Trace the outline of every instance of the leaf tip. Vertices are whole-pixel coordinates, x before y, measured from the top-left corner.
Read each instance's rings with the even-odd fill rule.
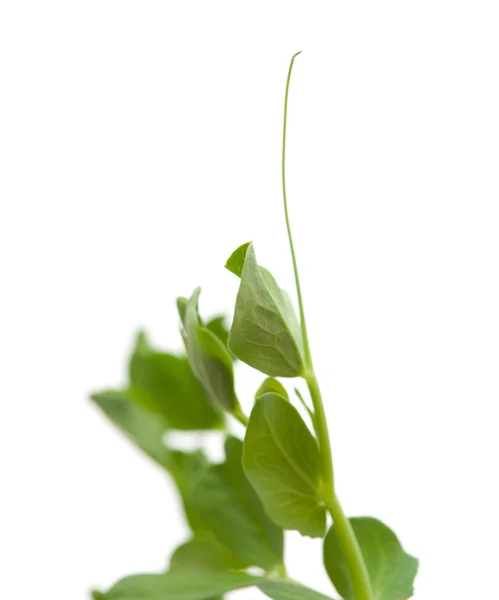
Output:
[[[176,298],[176,304],[178,313],[181,321],[184,326],[185,324],[185,316],[188,300],[186,297],[180,296]]]
[[[225,265],[225,268],[237,276],[241,277],[242,272],[247,251],[250,245],[252,245],[252,241],[243,244],[236,249],[231,255],[228,259]]]

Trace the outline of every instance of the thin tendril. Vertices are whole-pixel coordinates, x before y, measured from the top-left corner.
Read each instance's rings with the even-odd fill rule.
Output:
[[[287,126],[288,100],[291,75],[295,59],[302,52],[300,51],[292,56],[289,68],[286,86],[284,110],[283,136],[282,141],[282,185],[284,208],[286,224],[292,260],[299,307],[301,328],[302,334],[306,365],[307,369],[311,369],[311,356],[302,295],[296,257],[292,235],[288,210],[286,187],[286,142]]]

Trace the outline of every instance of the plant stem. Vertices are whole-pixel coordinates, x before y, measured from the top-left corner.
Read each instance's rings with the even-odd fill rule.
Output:
[[[356,600],[373,600],[373,594],[369,577],[362,553],[349,519],[345,515],[336,495],[333,493],[332,497],[326,504],[329,511],[334,521],[335,530],[340,542],[340,545],[348,565],[353,586]]]
[[[244,413],[240,405],[238,403],[232,413],[232,416],[237,420],[244,426],[247,427],[249,420],[248,416]]]
[[[334,483],[334,472],[330,440],[325,411],[319,386],[312,364],[310,362],[308,374],[305,379],[307,383],[315,412],[314,424],[319,444],[323,477],[322,497],[327,508],[331,515],[349,571],[355,595],[355,600],[374,600],[368,572],[356,537],[349,520],[345,515],[335,492]]]
[[[316,375],[310,361],[309,368],[309,374],[305,377],[315,410],[315,428],[319,443],[321,456],[323,477],[324,479],[322,492],[324,502],[333,519],[336,532],[344,555],[347,562],[356,600],[373,600],[373,596],[369,576],[361,550],[349,520],[345,515],[335,492],[334,485],[334,474],[330,439],[324,407],[321,394]]]
[[[328,499],[334,495],[334,472],[330,439],[324,406],[317,378],[311,363],[308,365],[309,373],[305,378],[310,394],[314,408],[315,415],[314,424],[320,448],[322,465],[323,483],[323,496]]]
[[[325,411],[319,386],[313,366],[297,263],[292,236],[287,202],[285,169],[288,100],[291,75],[295,58],[301,53],[299,52],[292,57],[288,73],[285,96],[282,150],[282,186],[285,216],[299,306],[301,330],[302,334],[305,366],[303,377],[307,384],[313,404],[315,413],[314,425],[319,444],[321,458],[323,481],[322,494],[323,500],[333,519],[342,550],[346,559],[354,591],[355,600],[374,600],[368,573],[358,542],[349,520],[345,515],[335,493],[334,484],[334,474],[330,439]]]

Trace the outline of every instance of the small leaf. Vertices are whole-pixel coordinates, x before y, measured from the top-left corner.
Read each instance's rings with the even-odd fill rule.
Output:
[[[247,566],[259,566],[269,571],[281,565],[283,554],[283,532],[267,516],[257,495],[245,476],[242,467],[242,443],[235,438],[229,437],[226,444],[226,462],[203,471],[192,484],[191,496],[194,507],[216,538]]]
[[[274,392],[278,394],[287,400],[289,400],[289,395],[284,387],[277,379],[269,377],[262,382],[255,395],[255,398],[257,398],[268,392]]]
[[[91,399],[106,415],[121,430],[143,451],[160,465],[167,468],[171,462],[171,456],[163,441],[166,428],[164,422],[141,406],[136,404],[130,391],[125,390],[119,391],[110,390],[90,395]]]
[[[301,335],[298,322],[291,303],[286,293],[280,289],[271,274],[266,270],[258,266],[252,243],[247,248],[236,302],[234,318],[228,340],[229,348],[235,356],[252,367],[270,376],[295,377],[302,374],[304,365]]]
[[[321,480],[321,469],[318,445],[295,408],[278,394],[270,392],[265,394],[258,399],[252,411],[244,442],[243,464],[245,473],[260,497],[267,513],[277,524],[285,529],[297,530],[304,535],[312,537],[324,537],[326,523],[326,515],[324,506],[320,496]]]
[[[186,358],[156,351],[150,346],[144,333],[140,332],[138,336],[135,348],[130,360],[129,371],[131,386],[134,397],[147,409],[162,416],[168,428],[183,430],[201,430],[219,428],[223,426],[223,416],[219,409],[211,402],[203,388],[194,375]]]
[[[256,585],[265,594],[273,600],[331,600],[330,598],[322,594],[295,582],[266,580]]]
[[[199,572],[194,576],[189,572],[170,572],[165,574],[145,574],[129,576],[117,582],[109,591],[101,594],[101,600],[207,600],[231,591],[255,585],[263,579],[242,573],[225,573]]]
[[[201,289],[197,288],[187,303],[183,335],[190,364],[195,375],[204,387],[212,399],[228,411],[232,413],[238,404],[234,389],[234,382],[232,358],[228,350],[220,339],[210,330],[202,326],[198,312],[198,300]]]
[[[213,318],[206,323],[206,328],[216,335],[223,343],[227,349],[229,331],[226,327],[225,322],[225,316],[218,316]]]
[[[170,571],[205,571],[222,572],[242,568],[241,564],[230,551],[216,541],[211,539],[194,538],[178,547],[175,551],[171,558],[170,565]]]
[[[176,301],[178,313],[182,323],[184,327],[185,325],[185,316],[188,300],[187,298],[183,297],[178,297]]]
[[[383,523],[373,518],[361,517],[349,519],[355,533],[363,555],[370,578],[374,596],[374,600],[405,600],[413,596],[413,584],[418,568],[418,560],[405,553],[395,534]],[[347,565],[334,525],[330,529],[324,541],[324,561],[329,577],[337,590],[345,600],[354,600],[353,586]]]
[[[244,265],[247,250],[251,242],[248,242],[243,244],[234,251],[227,261],[225,267],[227,269],[239,277],[241,277]]]

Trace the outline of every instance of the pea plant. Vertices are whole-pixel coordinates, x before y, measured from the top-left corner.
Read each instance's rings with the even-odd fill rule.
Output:
[[[232,591],[254,586],[273,600],[328,600],[327,596],[296,582],[284,563],[284,530],[297,530],[301,535],[322,539],[324,566],[337,594],[345,600],[404,600],[412,596],[418,561],[404,551],[395,534],[382,522],[370,517],[347,518],[336,493],[331,447],[323,400],[313,364],[286,196],[286,133],[289,87],[296,54],[291,61],[286,83],[282,153],[282,180],[284,212],[295,279],[299,313],[295,313],[290,297],[278,285],[273,275],[258,263],[252,242],[243,244],[230,255],[225,267],[240,279],[232,323],[228,331],[223,316],[204,321],[198,312],[199,288],[189,297],[176,299],[185,351],[181,356],[153,348],[144,332],[139,333],[129,363],[129,383],[122,389],[94,393],[91,400],[151,459],[167,472],[176,485],[190,531],[189,538],[172,553],[167,571],[159,574],[137,574],[123,578],[106,591],[93,591],[93,600],[215,600]],[[184,452],[169,446],[169,433],[176,430],[187,431],[216,430],[225,441],[225,461],[213,464],[202,451]],[[234,389],[234,364],[238,359],[266,376],[255,395],[251,415],[245,415]],[[308,389],[309,401],[296,390],[290,395],[279,378],[302,378]],[[244,440],[229,433],[231,418],[240,422],[245,428]]]

